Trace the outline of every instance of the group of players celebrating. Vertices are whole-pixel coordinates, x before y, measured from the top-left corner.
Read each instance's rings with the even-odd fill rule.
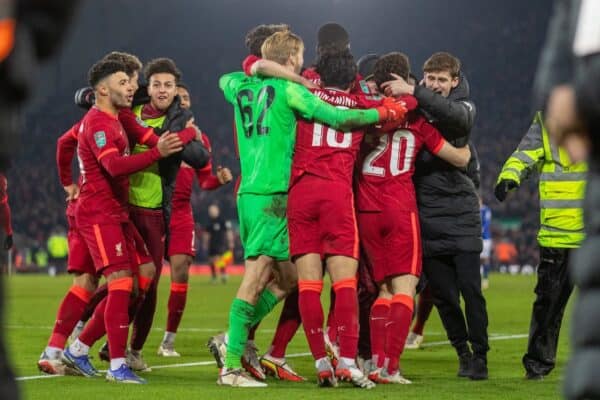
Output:
[[[230,308],[228,332],[211,338],[208,345],[219,366],[218,384],[239,387],[265,387],[266,374],[288,381],[304,381],[285,361],[285,349],[302,323],[315,364],[319,386],[337,386],[339,379],[370,390],[377,383],[411,383],[402,374],[399,361],[408,335],[421,268],[421,236],[415,191],[412,180],[417,153],[424,150],[458,168],[466,168],[471,156],[469,146],[455,147],[424,117],[414,96],[396,93],[395,82],[411,80],[409,58],[400,52],[364,57],[357,64],[350,50],[348,34],[340,25],[329,23],[319,29],[316,61],[311,68],[303,69],[304,42],[285,25],[260,25],[249,32],[245,42],[251,54],[243,62],[243,71],[222,75],[219,84],[227,101],[234,106],[236,143],[241,167],[237,196],[240,236],[244,249],[245,273]],[[172,59],[152,59],[143,70],[148,87],[138,89],[139,59],[127,53],[112,52],[89,70],[90,90],[79,96],[91,107],[87,114],[58,140],[57,159],[61,181],[68,195],[69,241],[69,269],[75,281],[60,305],[53,333],[37,364],[41,371],[52,374],[99,375],[87,356],[91,346],[106,334],[107,346],[100,354],[111,363],[105,378],[118,382],[145,383],[134,371],[149,369],[140,354],[151,327],[156,304],[156,289],[164,256],[170,260],[172,280],[167,328],[158,355],[177,356],[173,343],[185,304],[189,266],[194,253],[193,223],[190,195],[195,170],[203,188],[214,189],[233,179],[228,168],[218,168],[215,176],[211,174],[210,145],[189,112],[189,94]],[[458,80],[459,61],[448,53],[435,53],[425,64],[424,85],[445,98]],[[283,299],[285,303],[270,350],[259,359],[253,337],[261,320]],[[327,330],[320,298],[325,270],[330,274],[332,288]],[[367,336],[371,358],[357,362],[359,336]],[[372,301],[359,312],[357,291],[375,291]],[[70,165],[76,148],[79,161],[80,183],[74,184]],[[104,276],[107,284],[98,288],[98,276]],[[127,343],[130,323],[133,327],[128,349]]]
[[[281,379],[302,380],[285,362],[280,335],[291,339],[289,323],[281,321],[270,351],[256,364],[253,342],[248,346],[248,335],[281,298],[289,295],[295,301],[285,303],[283,314],[289,317],[297,309],[314,359],[319,386],[337,386],[338,380],[353,382],[355,386],[370,389],[377,383],[411,383],[401,374],[399,361],[408,333],[413,311],[413,301],[421,270],[421,244],[416,201],[412,178],[417,153],[423,148],[458,168],[465,168],[471,156],[468,146],[455,148],[417,111],[417,100],[411,96],[387,97],[382,94],[394,78],[410,79],[409,57],[399,52],[389,53],[372,61],[366,76],[358,76],[356,63],[350,51],[347,33],[338,24],[327,24],[320,29],[317,59],[313,67],[302,72],[304,46],[302,40],[283,26],[270,26],[274,32],[243,63],[244,71],[226,74],[219,80],[226,99],[234,106],[236,133],[242,177],[237,196],[241,240],[244,246],[246,265],[244,277],[230,310],[228,333],[211,338],[209,346],[220,368],[218,384],[245,387],[264,387],[264,371]],[[372,358],[359,367],[356,362],[359,334],[357,293],[359,265],[359,237],[365,261],[361,267],[370,269],[378,291],[370,316]],[[324,269],[330,274],[333,292],[329,331],[325,334],[321,297]],[[444,52],[433,56],[428,62],[452,79],[451,71],[441,71],[439,66],[455,59]],[[251,32],[247,41],[252,50],[252,38],[269,27],[262,26]]]

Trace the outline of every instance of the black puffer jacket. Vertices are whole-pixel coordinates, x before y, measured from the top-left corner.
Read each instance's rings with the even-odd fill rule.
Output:
[[[419,212],[423,245],[423,256],[427,257],[464,252],[480,252],[482,248],[480,212],[476,189],[479,179],[478,162],[472,145],[472,157],[467,170],[461,170],[423,150],[418,156],[414,178]],[[447,99],[423,87],[416,87],[414,94],[423,113],[450,143],[456,146],[463,146],[469,143],[469,138],[475,115],[475,105],[469,100],[469,85],[462,73],[459,86],[452,90]]]

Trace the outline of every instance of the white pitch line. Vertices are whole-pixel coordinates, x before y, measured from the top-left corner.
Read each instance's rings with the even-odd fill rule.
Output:
[[[16,329],[14,330],[23,329],[49,330],[51,330],[55,327],[52,326],[39,326],[17,325],[8,325],[4,328],[9,329]],[[179,328],[177,332],[220,332],[224,331],[224,328]],[[275,329],[261,328],[261,332],[269,332],[271,333],[275,331]],[[157,331],[164,332],[164,328],[152,328],[153,331]]]
[[[489,341],[493,341],[510,340],[515,339],[528,338],[528,334],[516,334],[514,335],[506,335],[498,336],[490,335],[488,339]],[[420,346],[424,348],[429,347],[431,347],[440,346],[450,344],[450,342],[448,341],[437,341],[439,342],[434,342],[424,343]]]
[[[183,367],[206,366],[215,364],[215,361],[200,361],[198,362],[172,364],[149,366],[153,369],[180,368]],[[527,338],[529,334],[517,334],[513,335],[493,336],[488,337],[490,341],[510,340],[515,339]],[[15,380],[20,381],[43,379],[60,377],[63,375],[33,375],[35,376],[16,377]],[[423,348],[441,346],[450,344],[450,341],[440,341],[421,344]],[[290,354],[285,357],[289,358],[295,358],[309,356],[312,354],[308,352],[300,353]]]

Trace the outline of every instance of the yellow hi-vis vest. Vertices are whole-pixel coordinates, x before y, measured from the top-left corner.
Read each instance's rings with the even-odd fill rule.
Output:
[[[584,238],[583,211],[583,202],[585,190],[587,170],[587,163],[571,163],[565,150],[552,143],[544,126],[541,112],[537,112],[532,124],[516,150],[506,161],[498,178],[498,182],[504,179],[515,181],[519,184],[534,171],[539,172],[540,224],[540,228],[537,238],[540,246],[554,248],[578,248]]]
[[[130,185],[129,192],[129,203],[138,207],[157,209],[162,207],[162,202],[163,196],[161,178],[159,174],[158,162],[155,162],[148,167],[140,171],[130,175],[129,181]],[[158,128],[162,127],[165,116],[157,118],[143,120],[145,124],[151,127]],[[132,154],[136,154],[141,153],[149,149],[147,145],[136,144],[133,149]],[[141,121],[141,116],[143,105],[138,105],[132,110]]]

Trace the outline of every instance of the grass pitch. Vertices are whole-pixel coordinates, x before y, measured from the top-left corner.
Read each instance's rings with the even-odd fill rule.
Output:
[[[527,382],[520,362],[526,347],[535,276],[508,276],[495,274],[491,278],[491,288],[484,292],[488,303],[490,340],[489,367],[490,377],[488,381],[474,382],[456,377],[457,361],[454,351],[448,343],[437,313],[433,312],[425,331],[425,348],[420,350],[406,350],[401,363],[406,376],[413,381],[412,385],[380,385],[368,392],[343,384],[334,389],[321,389],[316,386],[313,362],[301,328],[288,348],[289,362],[300,373],[309,379],[306,383],[294,383],[269,380],[267,389],[244,389],[224,388],[216,385],[217,369],[205,346],[208,337],[226,328],[230,303],[240,279],[234,278],[226,285],[211,285],[206,277],[192,276],[187,306],[176,341],[176,349],[182,354],[182,358],[160,358],[155,353],[163,335],[167,308],[169,277],[161,278],[159,302],[153,328],[144,351],[144,357],[154,371],[140,374],[148,380],[149,385],[123,385],[106,382],[103,378],[47,377],[38,372],[36,362],[50,334],[58,305],[71,283],[69,276],[52,277],[43,276],[12,276],[5,280],[8,294],[6,327],[8,334],[8,345],[24,399],[62,400],[71,399],[118,399],[143,400],[166,399],[246,399],[256,396],[272,399],[400,399],[556,399],[560,398],[563,371],[568,355],[569,309],[566,314],[558,350],[558,364],[555,371],[543,381]],[[256,336],[260,350],[268,349],[279,314],[278,308],[262,324]],[[104,369],[108,366],[96,358],[91,361],[99,368]],[[91,354],[96,354],[97,344]]]

